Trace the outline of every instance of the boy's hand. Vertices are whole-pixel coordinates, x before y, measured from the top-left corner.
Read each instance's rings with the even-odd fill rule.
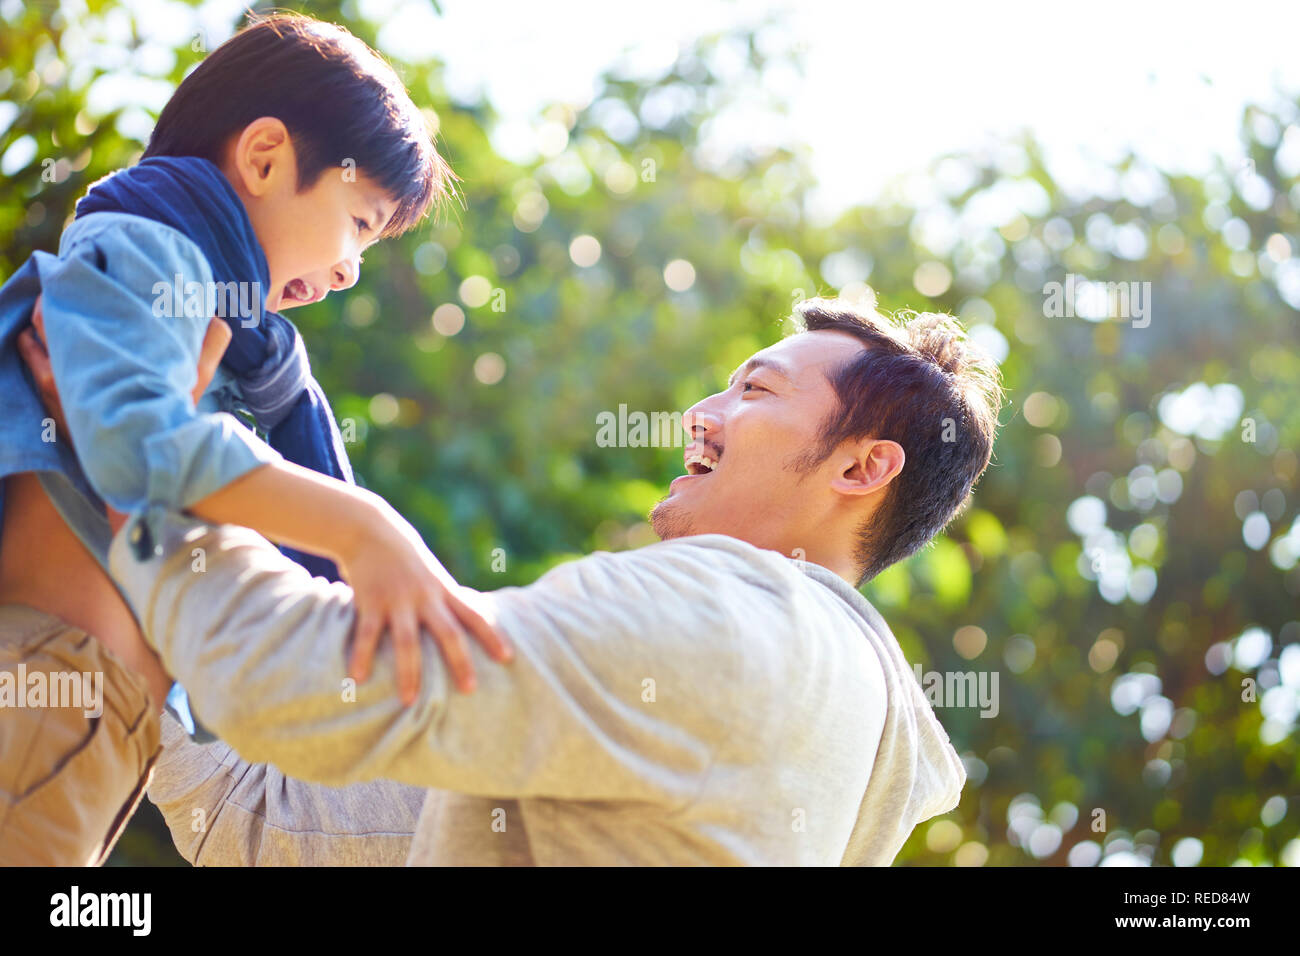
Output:
[[[42,312],[42,296],[38,296],[34,304],[31,327],[25,329],[18,335],[17,344],[20,355],[31,372],[43,406],[56,424],[56,434],[68,436],[68,430],[54,379],[48,351]],[[207,327],[197,368],[197,381],[191,397],[196,404],[210,383],[233,334],[227,323],[215,316]],[[113,533],[117,532],[126,521],[126,516],[106,505],[107,516]]]
[[[349,669],[350,676],[359,682],[367,679],[382,632],[387,628],[394,640],[399,692],[405,704],[413,704],[418,693],[421,673],[419,630],[421,624],[437,642],[457,686],[464,693],[472,692],[476,682],[465,636],[467,629],[497,661],[506,662],[513,658],[511,647],[461,595],[462,589],[425,546],[418,533],[397,512],[379,499],[380,521],[358,536],[339,560],[340,569],[353,588],[357,615],[355,638]]]

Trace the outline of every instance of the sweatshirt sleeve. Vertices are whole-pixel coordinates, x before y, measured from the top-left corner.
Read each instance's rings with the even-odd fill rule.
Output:
[[[788,607],[769,567],[727,547],[671,542],[619,554],[600,553],[555,568],[530,587],[504,589],[477,597],[515,646],[515,660],[500,665],[470,641],[479,686],[471,695],[455,691],[433,640],[422,633],[422,684],[416,704],[403,708],[397,695],[392,644],[385,635],[370,680],[353,688],[345,673],[355,615],[348,586],[313,578],[252,531],[172,516],[158,538],[161,554],[140,560],[125,543],[131,524],[114,539],[110,563],[169,672],[188,687],[197,716],[247,761],[272,763],[289,776],[336,786],[382,777],[412,785],[501,797],[644,801],[671,808],[685,807],[698,796],[737,722],[769,720],[772,703],[763,690],[778,681],[771,649],[793,631]],[[742,638],[737,620],[760,622],[767,639]]]
[[[73,445],[92,488],[118,511],[135,512],[150,506],[184,509],[254,469],[282,457],[227,413],[197,414],[191,395],[204,333],[211,317],[177,311],[171,289],[193,283],[206,290],[212,279],[210,267],[196,245],[176,231],[143,219],[100,230],[74,243],[42,270],[43,313],[51,364]]]
[[[213,866],[402,866],[406,861],[426,791],[384,780],[333,788],[290,779],[273,766],[243,762],[224,742],[202,745],[191,742],[176,719],[163,714],[162,749],[148,793],[166,821],[178,851],[191,864]]]

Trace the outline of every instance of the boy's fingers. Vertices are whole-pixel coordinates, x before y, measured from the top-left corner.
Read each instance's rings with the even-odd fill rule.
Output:
[[[390,617],[390,631],[394,644],[399,694],[406,705],[413,703],[418,692],[420,672],[420,656],[418,638],[418,620],[413,610],[400,609]]]
[[[353,651],[349,669],[350,677],[359,682],[363,682],[369,677],[372,660],[381,635],[382,618],[369,610],[358,608],[357,612],[356,629]]]
[[[452,612],[460,623],[500,662],[507,662],[513,659],[513,649],[503,634],[492,626],[480,613],[453,592],[448,593],[448,603]]]
[[[457,686],[463,693],[471,693],[475,687],[475,678],[473,664],[469,654],[468,644],[463,632],[447,609],[440,604],[432,604],[427,607],[424,616],[424,624],[438,644],[448,667]]]

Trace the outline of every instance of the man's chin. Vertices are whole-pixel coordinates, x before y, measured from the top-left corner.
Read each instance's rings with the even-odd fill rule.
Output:
[[[652,510],[649,516],[649,521],[654,531],[662,541],[678,537],[688,536],[694,533],[691,517],[687,511],[669,497],[665,497]]]

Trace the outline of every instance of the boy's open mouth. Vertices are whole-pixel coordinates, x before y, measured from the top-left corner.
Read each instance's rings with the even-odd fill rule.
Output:
[[[286,283],[282,292],[281,305],[288,303],[298,305],[307,304],[318,301],[324,297],[324,290],[317,290],[311,284],[300,278],[295,278]]]

